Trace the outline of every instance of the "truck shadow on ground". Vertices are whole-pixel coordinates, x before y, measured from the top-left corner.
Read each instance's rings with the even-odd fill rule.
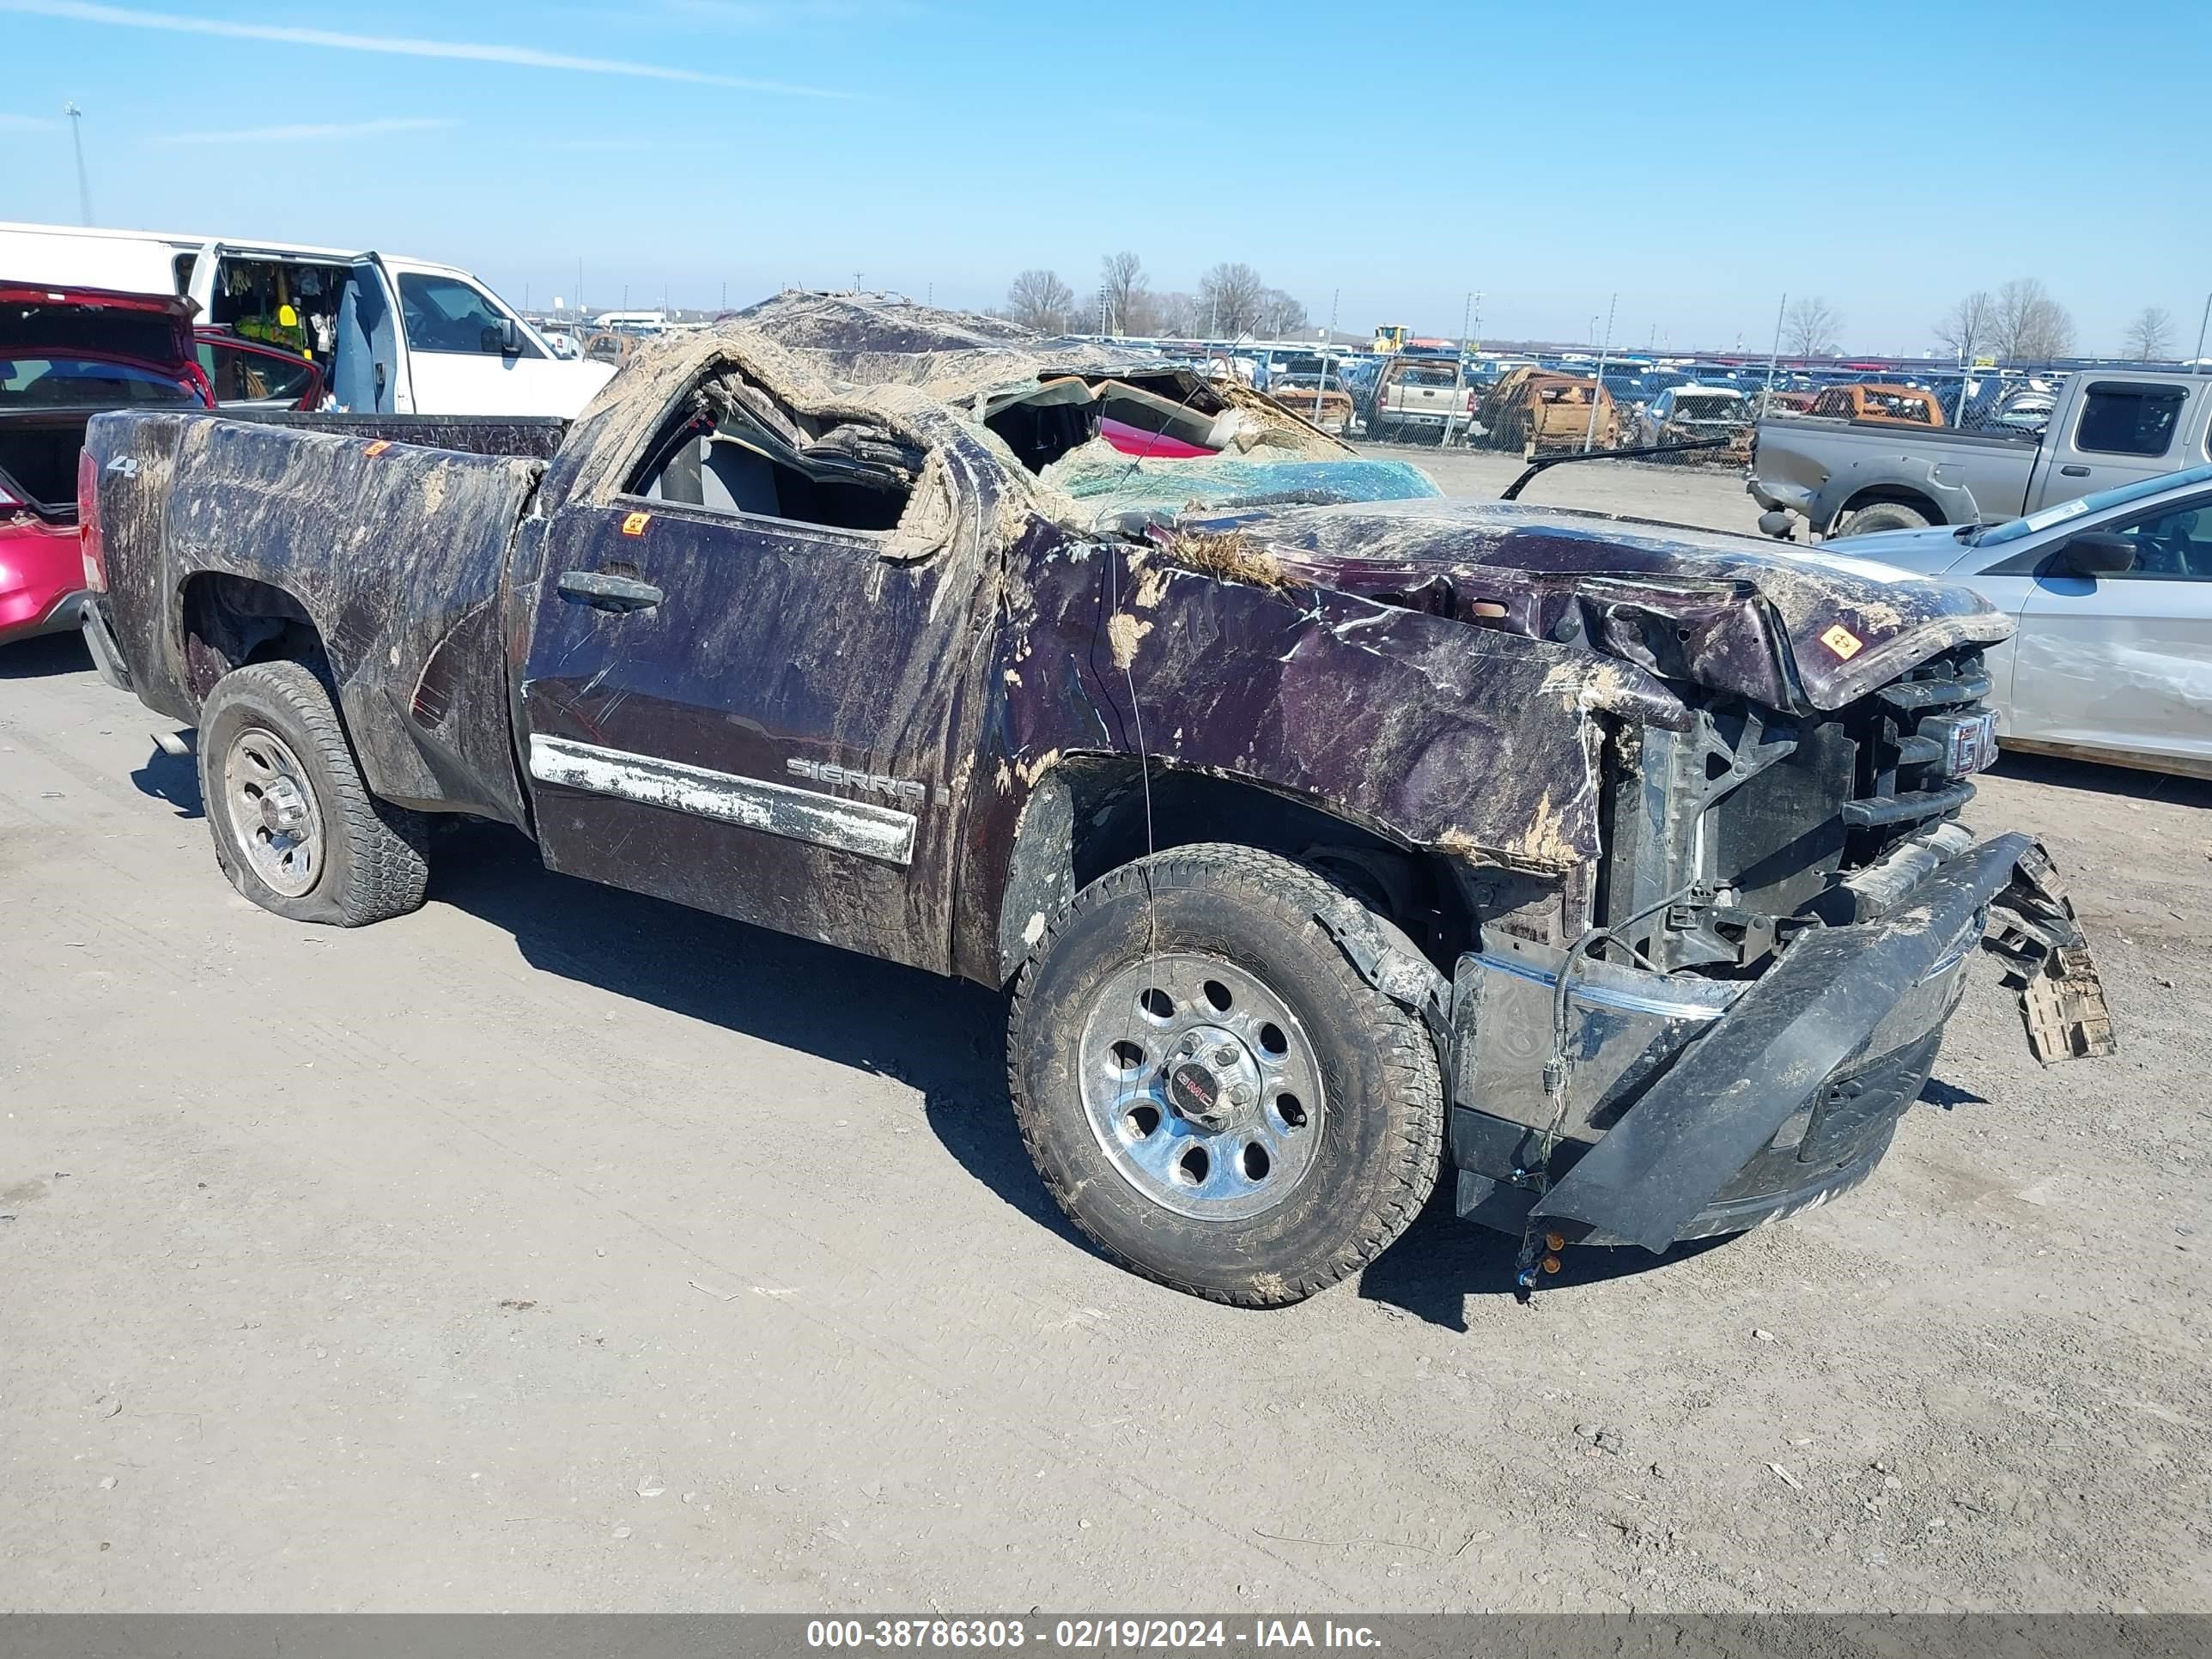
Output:
[[[434,845],[431,897],[501,928],[533,968],[734,1032],[906,1084],[920,1092],[929,1127],[963,1169],[1025,1219],[1091,1251],[1045,1192],[1018,1138],[1005,1090],[1004,1000],[988,989],[545,871],[528,842],[507,830],[474,824],[453,827]],[[1465,1331],[1469,1296],[1511,1297],[1517,1240],[1455,1218],[1449,1174],[1422,1216],[1358,1278],[1356,1295],[1455,1331]],[[1708,1241],[1656,1256],[1634,1249],[1571,1249],[1544,1291],[1563,1291],[1661,1268],[1726,1241]],[[194,762],[155,750],[132,777],[141,790],[190,818],[204,816]]]
[[[1043,1190],[1019,1141],[1005,1090],[1004,1002],[985,988],[546,871],[529,842],[509,832],[475,824],[444,836],[433,848],[432,902],[450,905],[506,931],[532,967],[745,1036],[903,1083],[919,1091],[929,1127],[965,1170],[1025,1218],[1088,1248]]]
[[[204,814],[195,756],[171,756],[156,745],[144,763],[130,775],[132,783],[143,793],[172,805],[179,818],[202,819]]]
[[[90,656],[81,635],[72,632],[30,638],[0,648],[0,680],[46,678],[84,672],[91,665]]]
[[[544,871],[529,844],[504,831],[473,826],[450,835],[434,849],[432,897],[501,928],[533,967],[744,1035],[905,1083],[920,1091],[930,1128],[961,1166],[1024,1218],[1091,1250],[1045,1192],[1016,1131],[1005,1086],[1004,1001],[990,990]],[[1359,1276],[1356,1294],[1451,1329],[1464,1331],[1468,1296],[1512,1297],[1516,1241],[1455,1218],[1448,1180],[1413,1227]],[[1705,1243],[1656,1257],[1638,1250],[1573,1250],[1546,1289],[1566,1289],[1652,1270],[1713,1247]]]

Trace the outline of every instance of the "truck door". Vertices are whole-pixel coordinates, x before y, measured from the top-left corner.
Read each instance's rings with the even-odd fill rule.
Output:
[[[2196,422],[2184,420],[2192,393],[2190,388],[2174,383],[2086,377],[2078,398],[2047,433],[2041,458],[2042,470],[2023,510],[2029,511],[2178,469],[2188,464],[2179,441],[2185,428]]]
[[[2021,610],[2014,650],[2014,729],[2023,738],[2071,749],[2118,753],[2151,761],[2212,764],[2212,490],[2150,509],[2139,509],[2094,527],[2126,536],[2136,544],[2136,565],[2126,574],[2091,578],[2067,574],[2053,564],[2038,572]]]
[[[844,448],[797,447],[734,404],[718,415],[682,418],[627,476],[586,488],[550,520],[522,685],[523,724],[540,842],[551,868],[941,971],[948,966],[957,757],[973,752],[979,700],[973,681],[995,587],[981,579],[1000,552],[974,526],[995,523],[996,514],[961,505],[976,469],[866,459],[901,447],[848,426]],[[933,547],[898,525],[969,524]]]

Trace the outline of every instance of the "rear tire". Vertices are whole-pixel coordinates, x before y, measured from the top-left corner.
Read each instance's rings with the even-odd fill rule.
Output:
[[[369,793],[327,688],[310,669],[296,661],[249,664],[222,678],[203,706],[199,729],[198,778],[218,864],[238,892],[267,910],[295,921],[354,927],[405,914],[420,907],[427,890],[426,823],[421,816],[383,803]]]
[[[1928,528],[1933,521],[1928,515],[1910,506],[1893,501],[1877,501],[1857,509],[1848,516],[1839,535],[1852,536],[1887,531]]]
[[[1176,848],[1114,871],[1086,888],[1047,933],[1018,976],[1009,1018],[1009,1082],[1018,1126],[1045,1185],[1076,1225],[1120,1265],[1191,1295],[1249,1308],[1293,1304],[1343,1279],[1385,1249],[1419,1212],[1439,1176],[1444,1116],[1440,1064],[1425,1024],[1364,979],[1318,918],[1358,902],[1310,867],[1247,847],[1216,844]],[[1419,949],[1387,920],[1365,918],[1389,946],[1419,960]]]

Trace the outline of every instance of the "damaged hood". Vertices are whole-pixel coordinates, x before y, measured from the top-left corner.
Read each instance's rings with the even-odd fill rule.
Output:
[[[1230,514],[1184,526],[1200,533],[1236,534],[1272,556],[1297,579],[1495,629],[1589,646],[1666,678],[1744,696],[1771,707],[1838,709],[1947,648],[2008,637],[2012,622],[1972,591],[1861,557],[1788,548],[1759,538],[1589,514],[1505,504],[1416,500]]]

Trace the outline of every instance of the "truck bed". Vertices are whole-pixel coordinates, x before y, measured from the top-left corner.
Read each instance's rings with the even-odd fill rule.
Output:
[[[1806,514],[1816,531],[1827,534],[1838,514],[1863,489],[1887,490],[1892,500],[1917,496],[1936,508],[1942,523],[2010,517],[2022,511],[2033,483],[2040,447],[2036,438],[1935,427],[1797,415],[1771,415],[1757,422],[1753,471],[1753,495],[1769,506],[1786,505]]]
[[[318,635],[368,781],[383,799],[415,810],[465,811],[524,825],[528,818],[507,721],[506,576],[550,453],[566,423],[554,420],[167,412],[97,415],[88,428],[109,599],[100,606],[134,690],[150,706],[190,725],[221,674],[282,641],[287,629],[305,623]]]

